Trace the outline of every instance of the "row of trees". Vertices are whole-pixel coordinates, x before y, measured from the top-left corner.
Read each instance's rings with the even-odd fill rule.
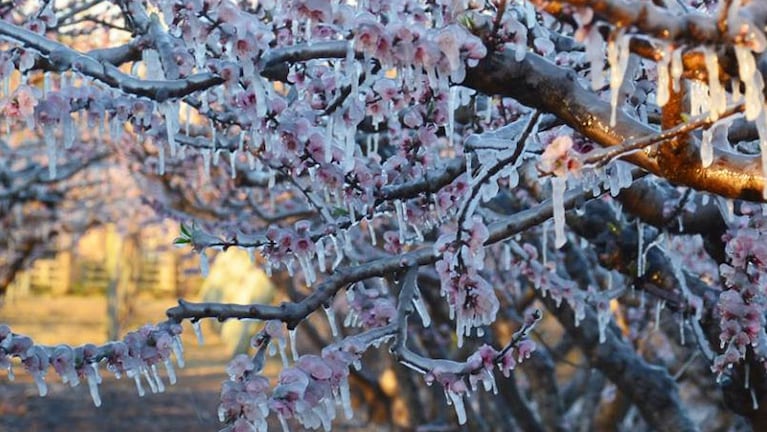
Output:
[[[171,217],[181,225],[176,244],[199,253],[204,274],[213,251],[241,248],[261,257],[267,269],[285,281],[285,301],[278,305],[181,302],[167,311],[168,319],[102,346],[43,346],[0,325],[0,365],[11,370],[17,357],[44,393],[50,366],[72,386],[85,379],[98,406],[99,365],[159,392],[164,387],[158,365],[175,381],[172,357],[184,364],[179,335],[184,321],[250,319],[265,322],[252,343],[256,354],[237,356],[227,368],[231,379],[223,384],[219,414],[228,431],[266,430],[270,418],[286,427],[330,428],[338,411],[351,416],[349,379],[388,399],[375,374],[394,366],[408,415],[390,419],[410,428],[471,422],[474,430],[579,430],[632,428],[684,430],[767,427],[766,370],[764,217],[767,126],[764,91],[767,3],[750,0],[537,0],[243,1],[223,0],[13,1],[0,3],[2,121],[6,136],[0,147],[0,220],[3,226],[0,290],[60,231],[77,232],[107,221],[126,224],[129,212],[140,210],[142,222]],[[275,383],[260,374],[269,349],[281,352],[284,366]],[[323,342],[315,353],[298,353],[294,339],[304,331]],[[388,360],[373,361],[364,353],[388,349]],[[434,408],[447,402],[455,414]],[[314,325],[331,329],[324,339]]]

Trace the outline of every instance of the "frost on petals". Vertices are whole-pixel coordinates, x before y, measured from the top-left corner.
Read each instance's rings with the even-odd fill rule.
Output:
[[[581,169],[582,165],[573,148],[574,141],[570,135],[560,135],[553,140],[546,148],[543,153],[540,160],[539,165],[540,170],[546,173],[550,173],[558,177],[566,177],[568,173],[577,172]]]

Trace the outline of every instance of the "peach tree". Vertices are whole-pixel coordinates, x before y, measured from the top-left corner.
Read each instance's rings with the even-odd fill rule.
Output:
[[[181,228],[175,244],[199,254],[203,275],[214,251],[244,248],[285,284],[280,305],[180,302],[167,310],[167,321],[149,325],[105,345],[45,346],[0,325],[0,364],[10,377],[21,364],[45,396],[51,367],[66,384],[86,383],[97,406],[102,370],[134,380],[140,395],[175,382],[175,366],[183,366],[182,323],[207,320],[248,319],[264,323],[252,341],[253,352],[233,358],[222,386],[219,415],[226,431],[266,430],[269,424],[325,430],[353,414],[351,380],[378,389],[381,365],[393,365],[408,408],[406,426],[428,430],[444,422],[469,423],[478,430],[588,430],[604,426],[686,431],[750,424],[757,431],[767,426],[767,336],[765,329],[767,234],[767,113],[765,97],[767,3],[754,0],[265,0],[0,1],[0,131],[0,218],[3,228],[0,287],[4,287],[56,230],[76,231],[134,211],[176,220]],[[138,193],[109,216],[94,215],[112,196],[97,187],[99,172],[119,168]],[[316,351],[299,353],[295,339],[303,330],[322,342]],[[282,369],[272,380],[262,374],[268,353],[280,353]],[[319,335],[314,326],[321,319],[329,334]],[[429,407],[452,405],[450,416]],[[560,365],[575,364],[566,375]]]

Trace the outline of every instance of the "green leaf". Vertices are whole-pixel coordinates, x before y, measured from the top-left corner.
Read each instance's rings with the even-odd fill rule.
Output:
[[[181,223],[180,226],[180,230],[183,237],[187,238],[191,238],[191,232],[188,226],[187,226],[183,223]]]
[[[178,237],[174,239],[173,244],[177,246],[183,246],[191,243],[191,239],[184,237]]]
[[[345,208],[341,207],[336,207],[332,210],[331,214],[333,217],[346,216],[349,214],[348,212]]]

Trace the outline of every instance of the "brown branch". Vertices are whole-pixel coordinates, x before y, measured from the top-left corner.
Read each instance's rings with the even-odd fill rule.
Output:
[[[618,145],[628,139],[657,134],[655,130],[618,109],[616,127],[609,126],[611,111],[610,105],[594,93],[583,88],[572,71],[558,67],[536,54],[529,53],[520,61],[516,61],[511,50],[490,54],[475,68],[469,70],[463,84],[484,93],[511,97],[526,105],[552,113],[576,130],[605,147]],[[690,151],[680,155],[675,161],[676,165],[673,170],[661,168],[658,160],[647,152],[638,152],[623,158],[628,161],[672,182],[707,191],[729,198],[736,198],[762,202],[765,183],[760,160],[756,157],[735,154],[715,149],[714,162],[708,167],[703,169],[698,151]]]
[[[651,2],[640,2],[625,0],[535,0],[534,3],[552,13],[561,13],[566,5],[592,8],[596,18],[606,21],[618,27],[634,27],[641,33],[665,40],[694,45],[715,44],[730,44],[738,41],[740,29],[728,29],[730,33],[724,33],[720,30],[722,26],[717,17],[709,16],[696,11],[683,14],[675,14],[669,9],[655,5]],[[759,1],[753,1],[741,7],[738,13],[739,17],[752,23],[756,29],[761,29],[767,21],[767,3]]]

